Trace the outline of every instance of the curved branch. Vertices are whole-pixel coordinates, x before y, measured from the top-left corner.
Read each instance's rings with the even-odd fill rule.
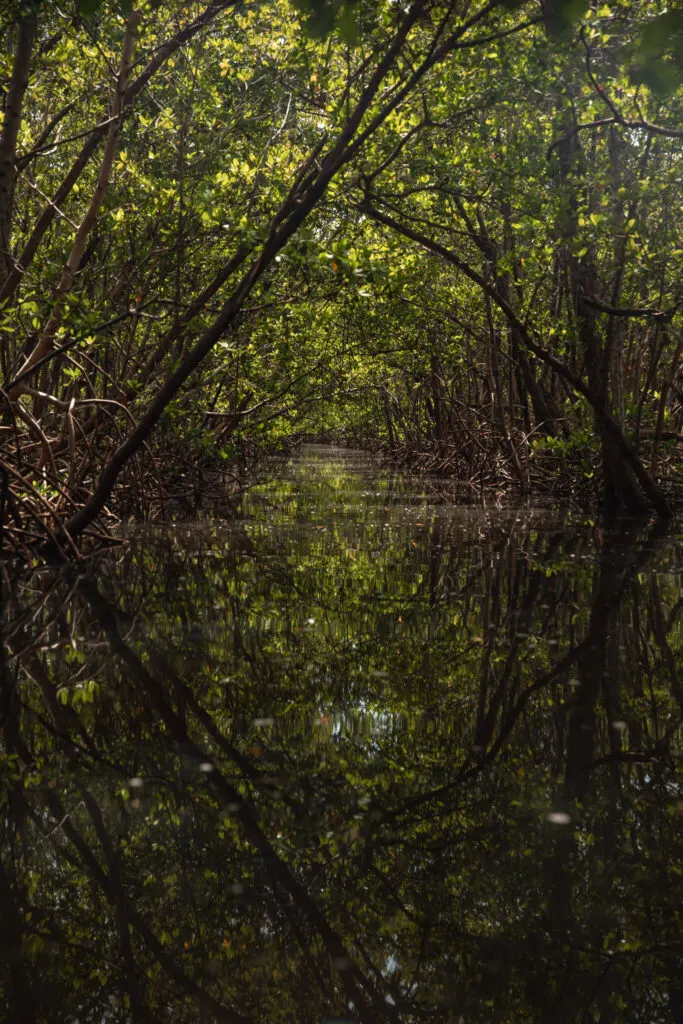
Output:
[[[587,400],[603,433],[612,440],[627,464],[633,472],[650,504],[662,519],[672,518],[672,510],[662,490],[640,460],[634,447],[596,394],[561,361],[541,346],[496,287],[454,253],[438,243],[377,210],[367,201],[359,205],[359,209],[369,217],[410,239],[454,266],[475,283],[493,300],[519,334],[525,346],[540,360],[551,368]]]
[[[108,129],[109,120],[104,120],[93,128],[70,169],[55,193],[51,202],[45,207],[33,228],[32,232],[21,253],[9,271],[7,278],[0,287],[0,302],[12,299],[35,255],[59,208],[67,198],[97,149]],[[128,86],[122,98],[122,122],[130,113],[134,102],[163,64],[186,43],[224,11],[239,4],[240,0],[216,0],[191,22],[158,48],[141,73]]]

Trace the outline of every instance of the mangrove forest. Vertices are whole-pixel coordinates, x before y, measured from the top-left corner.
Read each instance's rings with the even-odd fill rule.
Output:
[[[24,557],[45,546],[66,556],[122,516],[155,517],[167,502],[191,507],[207,476],[228,489],[243,461],[307,438],[377,446],[404,464],[452,476],[478,493],[510,490],[590,503],[606,518],[642,513],[671,517],[680,488],[677,459],[683,425],[680,318],[682,180],[680,158],[683,15],[651,4],[414,2],[317,0],[190,3],[4,1],[0,170],[0,331],[3,386],[0,446],[5,544]]]
[[[0,0],[0,1022],[38,1024],[681,1024],[683,1001],[683,8],[679,0],[105,0]]]

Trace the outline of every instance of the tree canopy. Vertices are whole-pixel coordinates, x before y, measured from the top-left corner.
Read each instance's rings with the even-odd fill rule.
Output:
[[[418,0],[408,5],[352,0],[132,4],[102,0],[5,4],[0,57],[3,108],[0,148],[0,321],[3,404],[0,444],[6,531],[15,550],[31,551],[46,538],[65,553],[103,516],[155,510],[180,478],[209,464],[228,477],[240,452],[274,448],[302,435],[381,443],[401,459],[454,474],[470,487],[535,490],[562,485],[578,496],[595,495],[605,513],[672,512],[683,411],[680,369],[681,88],[683,18],[677,6],[660,13],[647,3],[470,3],[463,0]]]

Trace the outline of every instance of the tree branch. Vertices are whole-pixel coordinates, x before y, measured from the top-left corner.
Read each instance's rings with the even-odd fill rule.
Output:
[[[551,368],[587,400],[603,433],[612,440],[637,479],[646,497],[660,517],[666,519],[671,518],[672,511],[665,496],[656,482],[640,460],[634,447],[624,434],[620,427],[591,389],[562,362],[540,345],[532,336],[530,331],[506,300],[501,296],[495,284],[488,281],[454,253],[438,243],[377,210],[366,200],[358,208],[371,218],[410,239],[454,266],[475,283],[494,301],[520,336],[525,346],[540,360]]]

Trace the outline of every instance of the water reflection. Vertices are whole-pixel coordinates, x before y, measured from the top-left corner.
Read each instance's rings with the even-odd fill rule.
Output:
[[[434,486],[392,477],[357,457],[310,450],[246,499],[243,521],[228,527],[207,522],[142,531],[86,579],[42,573],[5,586],[2,685],[0,903],[5,1018],[30,1021],[435,1021],[679,1021],[682,987],[680,750],[682,705],[681,542],[646,531],[605,537],[539,512],[453,507]]]

